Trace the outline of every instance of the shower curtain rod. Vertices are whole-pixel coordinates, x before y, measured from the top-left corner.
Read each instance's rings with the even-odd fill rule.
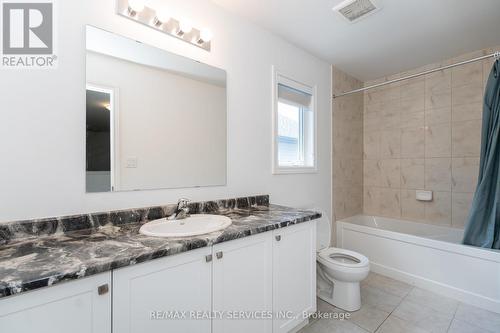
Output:
[[[386,85],[406,80],[418,77],[436,72],[455,67],[482,60],[492,57],[496,59],[500,59],[500,50],[491,54],[479,57],[464,61],[449,65],[430,70],[411,75],[405,77],[392,80],[362,88],[356,89],[338,94],[334,94],[333,97],[334,99],[340,97],[356,93]]]

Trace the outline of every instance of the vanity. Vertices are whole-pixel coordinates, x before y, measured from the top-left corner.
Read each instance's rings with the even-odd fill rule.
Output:
[[[79,333],[168,332],[289,332],[307,320],[307,315],[316,311],[316,226],[314,220],[320,217],[319,213],[269,204],[269,196],[243,198],[191,204],[192,213],[219,215],[231,218],[232,224],[223,230],[198,236],[171,238],[150,237],[139,233],[140,227],[149,221],[170,215],[176,205],[14,223],[7,225],[2,234],[9,234],[0,249],[0,327],[7,332],[29,332],[35,324],[38,332],[62,333],[70,331]]]

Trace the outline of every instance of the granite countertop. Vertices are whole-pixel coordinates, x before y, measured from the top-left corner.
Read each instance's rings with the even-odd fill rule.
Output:
[[[248,207],[240,208],[237,203],[233,205],[219,204],[209,213],[223,215],[232,219],[232,225],[225,230],[199,236],[180,238],[162,238],[150,237],[139,234],[139,228],[146,220],[123,224],[109,223],[92,228],[69,230],[57,233],[13,239],[0,247],[0,298],[19,293],[56,284],[60,282],[84,277],[119,268],[224,242],[319,218],[321,213],[275,205],[266,204],[266,199],[261,206],[259,200],[253,200],[253,204],[239,205]]]

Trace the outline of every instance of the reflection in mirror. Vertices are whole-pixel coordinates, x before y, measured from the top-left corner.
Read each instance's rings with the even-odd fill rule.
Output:
[[[224,185],[226,181],[226,75],[225,71],[179,56],[91,26],[87,26],[86,79],[86,192],[126,191],[165,188],[175,188]]]

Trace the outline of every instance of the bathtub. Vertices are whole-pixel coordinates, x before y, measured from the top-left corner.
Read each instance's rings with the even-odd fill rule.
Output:
[[[363,254],[370,259],[371,271],[420,287],[500,314],[500,251],[484,249],[460,244],[464,230],[446,227],[419,223],[395,219],[360,215],[337,221],[336,226],[337,247],[353,250]]]

